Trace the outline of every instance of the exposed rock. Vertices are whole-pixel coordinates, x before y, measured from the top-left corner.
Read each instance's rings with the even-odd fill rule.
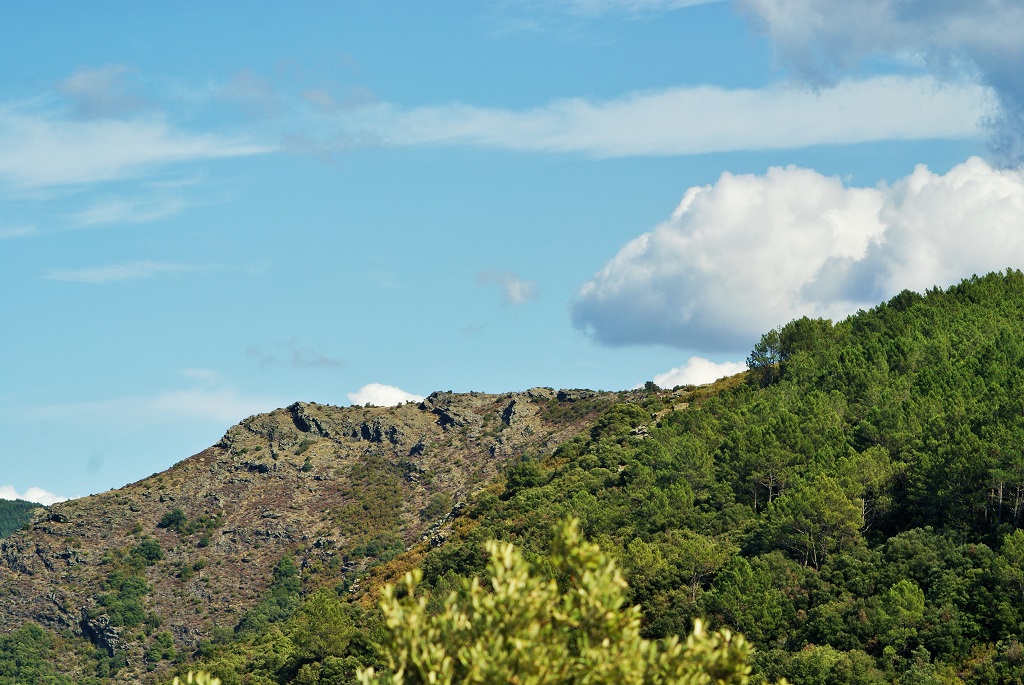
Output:
[[[276,469],[277,465],[273,463],[268,463],[264,461],[249,460],[241,462],[241,466],[252,472],[264,474]]]
[[[109,656],[114,656],[115,652],[124,649],[125,645],[122,635],[122,628],[111,626],[108,617],[101,615],[91,617],[88,608],[82,607],[80,626],[82,635],[99,648],[105,650]]]
[[[596,391],[581,389],[563,389],[558,391],[556,397],[559,402],[572,402],[592,398],[598,395]]]
[[[475,413],[467,407],[459,400],[475,397],[475,392],[468,395],[456,395],[450,391],[444,392],[438,391],[425,398],[419,405],[437,416],[437,423],[445,430],[469,425],[475,417]]]
[[[544,387],[536,387],[527,390],[525,394],[530,400],[547,400],[556,398],[556,393],[552,388]]]
[[[516,408],[516,400],[512,399],[502,411],[501,416],[502,421],[507,425],[512,425],[513,421],[517,417]]]
[[[386,440],[395,445],[400,445],[404,443],[405,436],[401,429],[396,425],[382,418],[378,417],[370,421],[362,423],[359,428],[359,438],[371,442],[380,443]]]
[[[310,405],[300,402],[296,402],[288,407],[295,425],[299,430],[305,433],[311,433],[318,436],[328,438],[332,438],[332,432],[322,422],[320,417],[315,416],[311,410]]]

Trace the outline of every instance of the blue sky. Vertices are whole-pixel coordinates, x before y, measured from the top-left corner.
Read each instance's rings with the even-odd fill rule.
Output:
[[[734,372],[763,331],[802,315],[840,318],[900,291],[952,283],[973,273],[1024,265],[1024,179],[1019,171],[1024,117],[1024,7],[1007,0],[971,4],[884,0],[499,0],[494,2],[198,3],[1,3],[0,162],[0,410],[0,495],[49,501],[107,490],[149,475],[216,442],[228,427],[248,415],[301,400],[335,404],[392,402],[441,390],[502,392],[537,386],[623,389],[654,379],[666,387]]]

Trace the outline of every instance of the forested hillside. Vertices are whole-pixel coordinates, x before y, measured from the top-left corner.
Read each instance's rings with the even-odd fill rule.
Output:
[[[418,515],[435,524],[418,540],[399,545],[381,532],[330,564],[313,564],[298,545],[277,562],[269,590],[245,614],[215,631],[195,649],[185,649],[178,636],[153,630],[146,655],[154,665],[179,660],[182,671],[199,666],[232,683],[351,683],[359,666],[388,667],[380,645],[389,639],[379,607],[380,587],[419,567],[430,611],[439,611],[450,591],[464,592],[462,578],[485,573],[487,540],[513,541],[539,573],[558,574],[547,559],[553,531],[565,518],[579,518],[583,534],[620,562],[629,585],[628,601],[643,607],[642,636],[649,639],[688,634],[696,618],[741,632],[755,645],[754,683],[786,678],[797,685],[859,683],[1024,683],[1024,273],[1008,270],[923,294],[906,293],[839,323],[801,318],[763,336],[750,355],[750,371],[707,387],[654,388],[616,395],[574,439],[512,459],[496,481],[484,482],[446,515],[451,499],[420,506]],[[550,426],[569,419],[584,405],[551,401],[540,405]]]
[[[39,504],[22,500],[0,500],[0,538],[5,537],[20,529],[30,521],[32,512],[41,506]]]
[[[228,682],[286,682],[302,669],[309,682],[343,682],[346,659],[372,662],[382,630],[375,606],[378,585],[417,565],[424,573],[422,588],[439,597],[459,586],[459,578],[484,572],[486,539],[511,540],[541,560],[558,520],[578,516],[586,535],[617,557],[626,569],[632,601],[643,606],[646,638],[687,633],[696,617],[743,632],[757,647],[754,680],[787,677],[792,683],[1022,683],[1024,674],[1024,409],[1024,274],[1010,270],[921,295],[908,292],[840,323],[802,319],[766,334],[751,353],[749,373],[706,388],[654,389],[605,411],[589,430],[545,457],[520,461],[506,470],[503,482],[481,492],[455,522],[451,538],[419,546],[375,569],[359,588],[341,593],[348,645],[318,660],[279,656],[289,649],[301,652],[287,626],[249,641],[246,650],[227,644],[210,647],[204,662]]]

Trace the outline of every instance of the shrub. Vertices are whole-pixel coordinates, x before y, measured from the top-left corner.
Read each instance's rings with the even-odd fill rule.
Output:
[[[385,647],[390,670],[379,674],[371,667],[358,673],[362,685],[429,683],[557,683],[628,684],[657,683],[743,685],[749,682],[747,660],[753,650],[743,638],[726,630],[709,634],[699,620],[685,643],[674,637],[659,645],[640,636],[640,608],[624,608],[627,586],[615,564],[595,545],[582,541],[577,520],[562,525],[546,564],[562,582],[542,577],[529,567],[516,547],[508,543],[488,542],[489,582],[465,581],[462,594],[454,592],[447,597],[439,614],[428,615],[429,596],[414,596],[422,574],[418,569],[406,574],[402,591],[387,585],[382,606],[391,635]]]
[[[134,546],[131,550],[131,555],[141,560],[147,565],[151,565],[157,561],[163,559],[163,552],[160,546],[159,541],[154,538],[147,537],[142,539],[138,545]]]
[[[188,519],[184,513],[180,508],[176,508],[171,511],[166,513],[157,524],[157,527],[172,530],[181,533],[188,523]]]

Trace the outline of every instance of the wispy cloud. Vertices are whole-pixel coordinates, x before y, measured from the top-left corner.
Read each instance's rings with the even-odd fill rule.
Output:
[[[135,262],[77,269],[55,269],[46,273],[45,278],[58,281],[97,284],[140,279],[166,274],[194,271],[200,268],[193,265],[144,261]]]
[[[477,283],[482,284],[496,284],[502,292],[504,303],[510,305],[520,305],[537,297],[537,286],[535,281],[523,279],[513,272],[502,272],[490,270],[477,274]]]
[[[257,143],[244,136],[230,137],[212,133],[197,133],[178,128],[159,115],[122,120],[109,118],[82,120],[65,117],[58,112],[28,105],[0,105],[0,147],[4,152],[0,157],[0,182],[25,189],[103,182],[136,177],[159,167],[190,161],[255,155],[272,151],[274,147]]]
[[[613,12],[632,14],[650,14],[700,5],[728,1],[726,0],[553,0],[545,4],[551,7],[563,9],[573,12],[590,15],[598,15]]]
[[[401,110],[385,103],[359,108],[322,121],[332,130],[321,139],[323,147],[345,149],[365,139],[392,146],[435,145],[461,145],[556,153],[581,153],[599,157],[680,155],[727,151],[795,148],[823,144],[849,144],[892,139],[971,138],[980,135],[979,122],[993,111],[994,101],[991,90],[974,84],[944,83],[932,77],[885,76],[845,82],[823,89],[778,85],[760,89],[727,89],[714,86],[682,87],[630,94],[610,101],[596,102],[580,99],[559,100],[531,110],[518,111],[453,104]],[[305,138],[306,146],[313,145],[312,138]]]
[[[2,485],[0,488],[0,499],[11,500],[22,500],[36,503],[48,506],[60,502],[66,501],[69,498],[60,496],[35,486],[29,487],[24,493],[20,493],[11,485]]]
[[[187,369],[182,373],[193,382],[190,387],[165,391],[151,395],[133,396],[102,400],[40,406],[24,410],[26,417],[33,420],[47,419],[116,427],[128,423],[134,426],[172,424],[186,422],[212,423],[221,426],[230,425],[250,415],[271,410],[286,404],[283,400],[245,394],[229,386],[215,371]]]
[[[998,105],[991,118],[993,149],[1012,164],[1024,160],[1024,81],[1019,77],[1024,67],[1024,6],[1017,0],[984,0],[980,2],[939,2],[929,0],[738,0],[734,3],[769,37],[781,62],[812,83],[823,86],[859,69],[865,61],[884,56],[900,61],[913,56],[919,64],[938,73],[963,72],[992,88]]]
[[[58,82],[57,90],[73,104],[77,115],[83,118],[119,117],[128,114],[133,114],[145,106],[147,100],[137,92],[129,77],[133,71],[126,65],[117,64],[94,67],[82,67],[66,78]]]
[[[101,198],[74,216],[73,221],[77,227],[90,227],[98,225],[118,223],[145,223],[166,218],[180,213],[186,204],[182,197],[169,194],[162,194],[155,197],[115,197]]]
[[[30,225],[13,225],[11,226],[0,226],[0,240],[14,239],[28,236],[34,234],[36,231],[35,227]]]
[[[340,368],[344,366],[346,362],[342,358],[329,356],[318,350],[301,345],[296,338],[285,343],[277,345],[270,350],[257,346],[249,346],[246,350],[246,355],[257,362],[261,368],[284,366],[294,369],[323,369]]]

